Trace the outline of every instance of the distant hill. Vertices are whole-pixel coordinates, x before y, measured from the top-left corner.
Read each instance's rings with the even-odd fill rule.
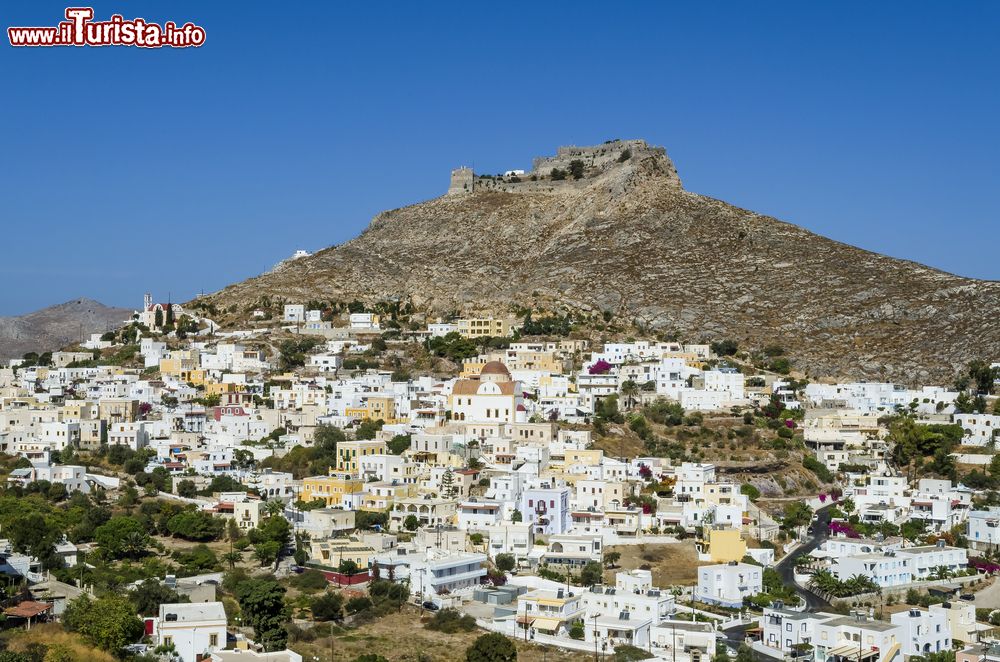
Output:
[[[362,234],[351,241],[284,264],[269,273],[230,286],[207,298],[218,306],[251,306],[265,296],[293,301],[409,298],[416,304],[444,312],[453,310],[508,311],[513,305],[614,312],[655,329],[677,331],[687,340],[735,339],[747,350],[778,344],[812,375],[909,381],[950,378],[958,367],[973,358],[1000,359],[1000,283],[969,279],[836,242],[793,225],[684,190],[673,164],[663,149],[638,141],[616,141],[594,147],[560,148],[555,156],[535,160],[532,173],[482,179],[467,169],[455,170],[446,196],[379,214]]]
[[[85,299],[76,299],[20,316],[0,317],[0,359],[18,358],[29,352],[53,351],[72,343],[87,339],[90,334],[116,327],[131,315],[131,310],[106,306],[98,301]]]

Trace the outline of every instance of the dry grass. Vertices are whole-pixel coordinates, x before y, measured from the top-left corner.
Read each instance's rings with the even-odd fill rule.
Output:
[[[98,649],[91,647],[78,636],[64,630],[60,625],[53,623],[45,623],[32,626],[30,630],[20,631],[9,637],[9,650],[23,653],[33,644],[41,644],[48,647],[59,646],[70,652],[75,660],[91,662],[115,662],[115,658],[109,654]]]
[[[621,557],[617,563],[617,569],[605,571],[605,582],[613,582],[615,573],[620,569],[632,570],[646,565],[653,571],[653,585],[663,588],[673,585],[690,585],[697,581],[697,567],[702,564],[698,561],[697,552],[692,540],[677,543],[613,546],[604,551],[614,551],[620,553]]]
[[[305,660],[312,660],[314,656],[322,661],[351,662],[361,655],[369,653],[380,655],[393,662],[448,662],[464,658],[465,649],[486,631],[478,629],[470,632],[447,634],[424,628],[421,619],[421,611],[407,606],[401,613],[391,614],[334,636],[331,657],[331,638],[326,636],[307,643],[301,642],[292,644],[291,648],[302,655]],[[580,654],[549,647],[543,647],[517,640],[518,662],[569,662],[580,659]],[[325,626],[319,624],[317,632],[323,632]]]

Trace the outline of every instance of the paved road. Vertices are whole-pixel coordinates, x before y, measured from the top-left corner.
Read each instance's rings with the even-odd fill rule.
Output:
[[[1000,608],[1000,580],[995,580],[992,584],[979,592],[975,593],[975,599],[974,603],[977,608],[985,608],[996,609]]]
[[[775,569],[779,574],[783,582],[794,589],[797,594],[805,601],[807,611],[816,611],[830,606],[828,602],[810,591],[795,583],[794,576],[795,560],[814,550],[828,538],[830,517],[829,510],[833,503],[816,510],[816,520],[813,526],[814,533],[807,538],[794,550],[783,558],[775,565]]]

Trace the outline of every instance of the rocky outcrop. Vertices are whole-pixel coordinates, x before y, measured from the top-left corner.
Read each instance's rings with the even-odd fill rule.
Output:
[[[610,310],[657,329],[676,330],[689,339],[735,338],[746,348],[780,343],[812,375],[916,381],[948,378],[969,359],[1000,357],[1000,283],[972,280],[856,248],[814,234],[796,226],[684,190],[667,153],[640,141],[618,141],[591,148],[562,148],[556,156],[536,160],[533,173],[512,177],[476,178],[474,186],[423,203],[379,214],[357,239],[288,264],[271,273],[227,287],[211,297],[216,303],[250,305],[264,295],[296,301],[405,298],[434,309],[506,310],[513,305],[566,306],[587,311]],[[574,160],[584,161],[580,178],[552,179],[551,169],[568,170]]]
[[[69,344],[87,339],[91,333],[104,332],[110,328],[116,328],[132,314],[131,310],[110,307],[90,299],[83,298],[73,300],[20,316],[12,317],[0,317],[0,359],[19,358],[29,351],[40,352],[57,350]]]

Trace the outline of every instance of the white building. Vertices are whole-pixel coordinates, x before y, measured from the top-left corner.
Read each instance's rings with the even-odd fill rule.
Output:
[[[351,329],[356,330],[380,330],[380,320],[378,315],[371,313],[352,313],[349,317],[349,324]]]
[[[971,548],[978,550],[984,550],[1000,543],[1000,507],[993,506],[985,510],[974,510],[969,513],[968,522],[968,531],[967,535]]]
[[[938,541],[937,545],[905,548],[895,553],[899,556],[910,560],[909,566],[915,582],[927,579],[935,575],[940,568],[952,573],[965,569],[969,563],[966,548],[949,547],[945,545],[944,541]]]
[[[1000,437],[1000,416],[985,414],[961,414],[957,413],[953,415],[953,422],[963,428],[964,436],[962,441],[963,445],[974,446],[986,446]]]
[[[536,535],[544,535],[559,534],[567,532],[571,526],[570,507],[570,488],[565,486],[558,487],[548,483],[542,483],[537,487],[526,488],[522,493],[520,511],[524,522],[531,525]]]
[[[737,608],[743,606],[744,599],[762,592],[763,568],[759,566],[737,562],[704,566],[698,567],[698,582],[694,595],[695,599],[708,603]]]
[[[835,558],[831,571],[839,580],[843,581],[855,575],[868,576],[882,588],[906,585],[914,581],[909,557],[900,556],[898,551],[891,551],[880,554],[872,553],[849,556],[843,556]]]
[[[942,610],[929,611],[911,607],[908,611],[898,612],[891,615],[891,622],[901,628],[902,632],[900,642],[906,657],[951,650],[951,634],[947,614]]]
[[[305,306],[301,304],[285,304],[284,308],[282,321],[290,323],[301,323],[305,321]]]
[[[173,646],[175,654],[182,662],[194,662],[226,647],[226,632],[227,620],[222,602],[190,603],[160,604],[159,617],[153,620],[152,640],[159,646]]]

